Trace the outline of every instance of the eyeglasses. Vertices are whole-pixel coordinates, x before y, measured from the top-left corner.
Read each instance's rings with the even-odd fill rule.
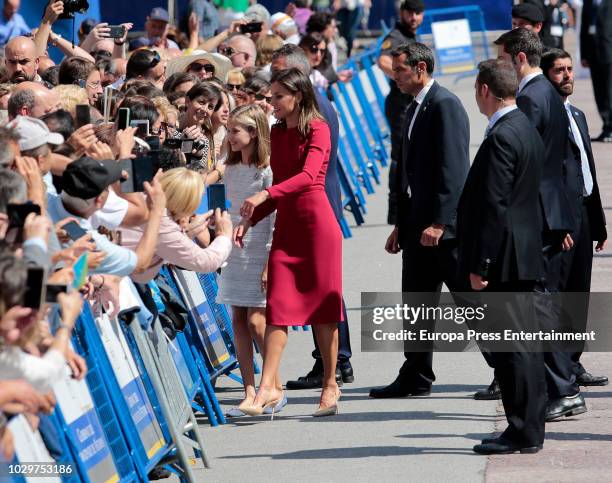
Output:
[[[243,54],[245,56],[245,60],[249,61],[247,60],[250,58],[250,54],[246,52],[238,51],[231,47],[227,47],[220,52],[226,57],[230,58],[235,55],[239,54]]]
[[[226,88],[230,91],[238,90],[241,88],[242,84],[232,84],[228,83],[227,85],[226,83]]]
[[[254,96],[257,101],[261,101],[265,100],[268,104],[271,104],[272,96],[266,96],[262,94],[255,94]]]
[[[108,58],[112,57],[112,52],[105,50],[96,50],[89,53],[94,57],[108,57]]]
[[[189,72],[198,73],[202,71],[203,70],[208,73],[214,74],[215,70],[215,66],[211,64],[210,64],[193,63],[189,65],[188,70]]]
[[[310,48],[311,53],[316,54],[317,52],[324,56],[325,52],[326,54],[327,48],[319,49],[316,45],[312,45]]]

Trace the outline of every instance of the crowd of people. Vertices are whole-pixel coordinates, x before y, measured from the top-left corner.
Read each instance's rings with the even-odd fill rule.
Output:
[[[46,5],[40,25],[29,32],[21,21],[6,36],[0,71],[0,239],[0,410],[8,416],[23,413],[41,433],[53,456],[53,427],[44,420],[55,404],[52,388],[69,367],[73,377],[82,379],[88,371],[83,359],[71,349],[68,340],[84,303],[113,316],[117,313],[120,279],[130,276],[145,303],[152,296],[146,283],[155,279],[164,263],[203,273],[220,271],[218,302],[231,306],[237,356],[244,383],[244,400],[227,414],[232,417],[280,412],[287,403],[278,369],[290,326],[313,325],[315,367],[306,375],[285,385],[286,389],[323,387],[315,417],[338,412],[339,386],[354,380],[346,310],[342,296],[342,210],[337,171],[338,118],[327,94],[332,83],[350,81],[353,72],[339,70],[336,16],[328,11],[311,11],[308,2],[296,2],[286,11],[271,15],[262,5],[253,5],[226,29],[212,28],[194,7],[185,33],[172,25],[167,11],[157,6],[148,14],[143,37],[131,37],[132,23],[125,23],[113,38],[109,24],[84,21],[75,44],[52,31],[65,5],[59,0]],[[558,48],[542,54],[542,43],[532,28],[518,28],[498,38],[500,59],[480,63],[475,95],[480,109],[490,120],[487,136],[471,170],[469,159],[469,119],[459,99],[433,80],[434,53],[414,38],[425,8],[421,0],[403,1],[398,26],[383,43],[379,67],[393,79],[387,112],[392,128],[392,224],[396,225],[385,246],[390,253],[403,252],[402,291],[439,292],[443,282],[451,289],[589,291],[593,240],[602,250],[607,236],[585,118],[566,101],[573,88],[571,56]],[[577,385],[603,384],[607,379],[590,375],[579,363],[580,354],[484,354],[497,377],[486,394],[503,399],[510,426],[502,437],[477,446],[477,453],[537,452],[544,440],[544,421],[587,410]],[[434,379],[431,353],[411,353],[393,384],[370,392],[372,398],[428,394]],[[227,206],[197,214],[207,186],[224,185]],[[263,373],[257,389],[253,365],[253,341],[263,354]],[[332,2],[340,17],[363,6],[364,2]],[[3,426],[0,445],[6,459],[12,458],[11,433]],[[517,207],[513,190],[487,191],[486,186],[519,186],[523,194]],[[17,16],[18,0],[5,0],[4,20]],[[49,46],[59,49],[65,56],[57,66],[49,56]],[[56,300],[47,301],[40,286],[55,287]],[[518,230],[515,213],[529,216]],[[518,246],[512,254],[504,251],[509,239]],[[83,259],[89,270],[85,281],[79,272]],[[536,269],[541,257],[548,277]],[[544,226],[533,214],[541,209]]]
[[[318,365],[326,383],[317,415],[334,412],[343,373],[336,374],[338,321],[344,320],[341,285],[340,191],[336,175],[337,119],[325,92],[333,84],[351,79],[351,71],[338,71],[338,30],[333,10],[342,11],[341,1],[324,11],[313,11],[305,1],[273,15],[256,3],[226,28],[211,27],[194,1],[185,32],[171,25],[168,11],[156,6],[146,18],[144,36],[132,35],[132,22],[115,27],[85,19],[74,43],[53,31],[65,8],[61,0],[46,4],[39,26],[31,30],[19,14],[19,0],[5,0],[3,14],[3,57],[0,63],[0,318],[0,410],[8,417],[23,413],[40,432],[53,458],[60,454],[47,417],[55,405],[53,388],[69,368],[73,378],[82,379],[87,373],[86,363],[69,345],[73,327],[85,303],[97,313],[118,314],[120,279],[130,276],[146,305],[152,297],[147,283],[155,279],[164,263],[203,273],[220,271],[218,302],[230,306],[236,347],[245,389],[244,401],[227,416],[282,410],[286,402],[277,368],[289,325],[317,323]],[[224,185],[227,205],[203,212],[199,210],[209,186]],[[264,376],[257,394],[253,366],[254,341],[264,356]],[[7,460],[12,458],[11,433],[3,424],[0,445]],[[348,382],[353,373],[345,350],[341,367]],[[328,164],[331,178],[331,204],[326,196]],[[64,56],[58,64],[49,55],[58,49]],[[326,119],[334,126],[334,145]],[[325,261],[318,258],[323,249],[329,254]]]

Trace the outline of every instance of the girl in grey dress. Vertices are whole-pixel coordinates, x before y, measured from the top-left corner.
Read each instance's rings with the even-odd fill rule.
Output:
[[[255,388],[253,361],[253,339],[262,351],[266,324],[265,313],[266,300],[265,287],[267,259],[272,240],[274,217],[272,216],[263,220],[247,233],[244,250],[233,250],[221,274],[217,302],[232,306],[232,318],[237,356],[245,390],[245,400],[240,404],[252,404],[256,393]],[[239,211],[245,199],[272,185],[272,172],[269,165],[270,145],[270,131],[267,116],[260,107],[251,104],[237,108],[230,114],[227,137],[231,151],[225,163],[224,181],[226,186],[226,196],[230,203],[229,211],[235,227],[241,219]],[[228,416],[241,416],[240,405],[228,412]],[[277,382],[280,386],[280,376]]]

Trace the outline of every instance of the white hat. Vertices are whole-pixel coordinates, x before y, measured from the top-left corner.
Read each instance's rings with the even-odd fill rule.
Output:
[[[220,54],[207,52],[203,50],[194,50],[191,54],[173,58],[169,60],[166,69],[166,76],[168,77],[175,73],[182,72],[186,72],[190,64],[199,60],[206,60],[215,66],[215,76],[224,83],[227,81],[227,75],[232,66],[231,61],[226,57]]]
[[[21,151],[26,151],[35,149],[47,143],[55,145],[59,145],[64,142],[64,138],[61,134],[50,132],[46,124],[42,121],[38,119],[25,116],[17,116],[13,121],[9,122],[7,126],[15,131],[19,136],[19,147]]]

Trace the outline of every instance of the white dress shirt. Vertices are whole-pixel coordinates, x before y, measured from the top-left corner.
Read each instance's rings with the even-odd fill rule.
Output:
[[[583,190],[583,194],[586,196],[590,196],[593,189],[593,180],[589,164],[588,157],[580,131],[574,118],[574,116],[571,110],[571,105],[567,99],[564,103],[570,124],[570,128],[572,132],[574,139],[579,149],[582,174],[584,183]]]
[[[408,133],[408,138],[410,139],[413,126],[420,109],[420,107],[434,82],[433,77],[423,88],[416,96],[413,102],[417,103],[416,109],[410,123]]]

